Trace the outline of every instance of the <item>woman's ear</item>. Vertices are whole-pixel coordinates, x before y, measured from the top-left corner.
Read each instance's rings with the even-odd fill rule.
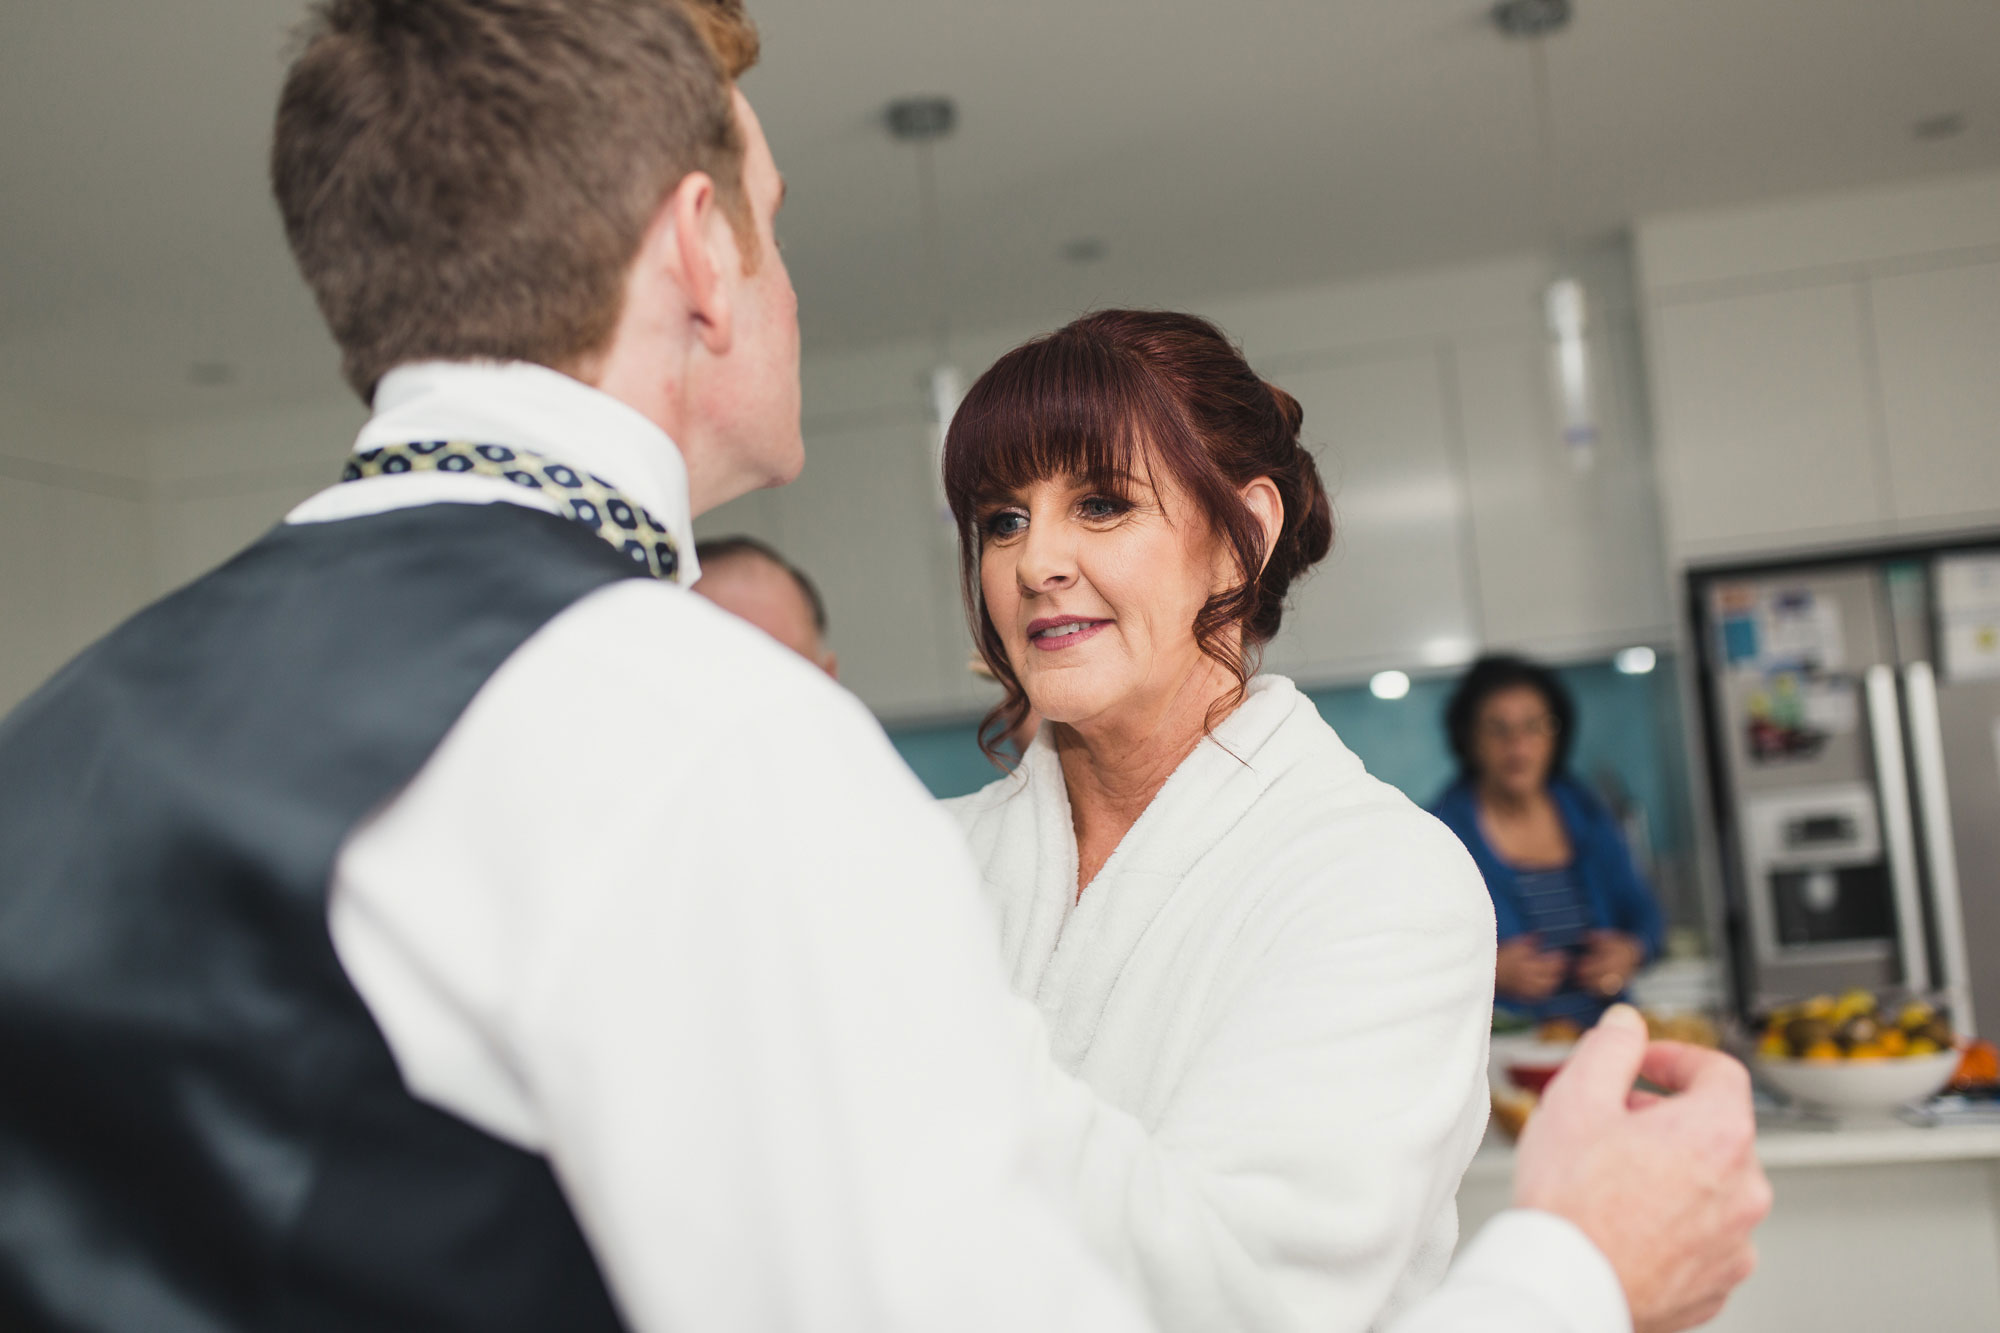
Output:
[[[1283,502],[1275,483],[1268,477],[1260,477],[1248,483],[1239,492],[1240,497],[1262,529],[1261,556],[1257,571],[1260,575],[1271,559],[1282,529],[1284,518]]]

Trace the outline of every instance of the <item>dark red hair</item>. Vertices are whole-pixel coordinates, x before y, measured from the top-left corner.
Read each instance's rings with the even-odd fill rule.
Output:
[[[1125,494],[1128,476],[1165,474],[1189,496],[1234,557],[1239,579],[1203,604],[1191,628],[1202,652],[1228,670],[1238,683],[1228,705],[1239,703],[1261,647],[1276,635],[1292,581],[1328,554],[1334,534],[1330,507],[1312,455],[1298,443],[1303,411],[1290,394],[1260,379],[1218,327],[1194,315],[1113,309],[1096,312],[1006,353],[972,385],[949,427],[943,461],[945,491],[958,531],[965,602],[978,651],[1006,694],[980,724],[980,747],[998,763],[998,742],[1026,716],[1030,705],[984,604],[981,582],[982,513],[1033,482],[1070,476],[1109,494]],[[1263,529],[1239,492],[1258,478],[1270,478],[1282,500],[1284,519],[1266,561]]]

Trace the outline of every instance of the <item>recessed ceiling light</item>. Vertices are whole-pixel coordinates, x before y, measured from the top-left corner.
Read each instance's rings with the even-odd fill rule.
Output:
[[[1071,263],[1082,265],[1100,262],[1107,255],[1107,246],[1101,237],[1082,237],[1070,241],[1063,245],[1061,253],[1064,259]]]
[[[1927,142],[1944,140],[1956,137],[1964,132],[1968,126],[1963,113],[1951,112],[1926,117],[1915,122],[1912,127],[1912,134],[1917,140]]]
[[[220,387],[232,382],[235,374],[234,367],[229,363],[222,361],[197,361],[190,365],[187,376],[189,383],[201,387]]]

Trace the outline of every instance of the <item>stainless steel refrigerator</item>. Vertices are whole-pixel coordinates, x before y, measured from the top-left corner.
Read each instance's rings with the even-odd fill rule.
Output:
[[[1988,540],[1771,565],[1700,569],[1689,574],[1710,787],[1724,868],[1724,923],[1739,1006],[1748,1013],[1803,996],[1858,987],[1943,993],[1961,1030],[2000,1032],[2000,535]]]

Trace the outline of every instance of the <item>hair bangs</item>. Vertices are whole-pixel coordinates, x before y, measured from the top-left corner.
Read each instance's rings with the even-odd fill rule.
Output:
[[[1125,496],[1133,479],[1150,477],[1153,444],[1187,429],[1141,363],[1117,349],[1066,329],[1011,351],[975,383],[955,415],[947,437],[943,466],[947,502],[958,525],[976,524],[980,508],[1014,496],[1035,483],[1055,478],[1074,478],[1094,489]]]

